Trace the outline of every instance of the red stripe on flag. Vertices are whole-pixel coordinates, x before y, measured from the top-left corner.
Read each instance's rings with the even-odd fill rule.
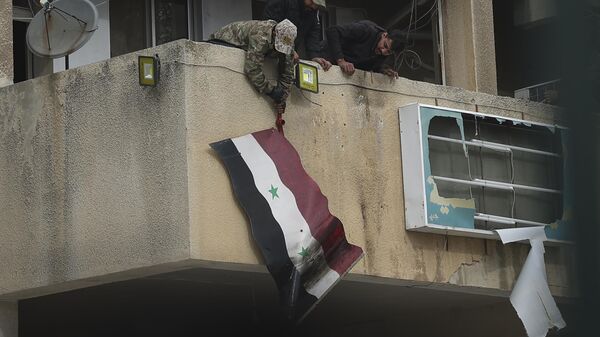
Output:
[[[269,129],[252,134],[263,149],[269,156],[275,164],[281,180],[293,193],[299,210],[309,226],[312,235],[321,245],[327,262],[330,267],[341,275],[345,274],[362,254],[362,249],[347,242],[342,223],[329,212],[327,200],[314,180],[307,174],[302,165],[300,157],[294,147],[283,137],[273,129]]]

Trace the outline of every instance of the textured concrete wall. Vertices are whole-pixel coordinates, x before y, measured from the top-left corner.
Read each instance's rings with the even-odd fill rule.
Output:
[[[247,220],[236,202],[224,167],[209,147],[208,143],[274,126],[274,115],[268,100],[256,93],[243,74],[243,54],[242,50],[180,40],[157,48],[163,63],[162,83],[156,88],[142,88],[137,85],[136,55],[125,55],[115,59],[0,89],[0,251],[0,287],[0,298],[19,298],[201,264],[251,269],[262,262],[251,236]],[[358,72],[349,79],[336,67],[321,76],[321,93],[305,94],[312,104],[295,89],[288,104],[286,135],[299,151],[306,168],[328,197],[331,210],[344,222],[349,240],[365,248],[366,256],[353,270],[353,279],[417,283],[457,289],[472,291],[479,289],[506,294],[510,289],[529,249],[526,245],[503,246],[495,241],[406,232],[404,225],[398,106],[419,102],[551,123],[561,120],[558,112],[549,106],[402,79],[393,82],[383,75]],[[568,295],[570,252],[564,247],[547,249],[549,281],[555,294]]]
[[[12,84],[13,80],[13,38],[12,15],[12,0],[0,0],[0,87]]]
[[[442,5],[442,16],[443,50],[446,84],[474,91],[492,94],[497,94],[497,85],[493,12],[492,0],[443,0]]]
[[[16,303],[0,302],[0,337],[18,337],[18,307]]]
[[[143,88],[138,85],[137,55],[127,56],[24,82],[0,89],[0,250],[0,294],[45,287],[49,285],[60,286],[65,282],[86,279],[132,269],[185,260],[189,255],[189,224],[188,220],[185,111],[183,83],[185,75],[180,68],[164,65],[161,88]],[[184,58],[182,46],[176,44],[166,48],[156,48],[165,61]]]
[[[329,200],[331,210],[344,222],[350,241],[364,248],[367,256],[352,270],[356,274],[447,284],[453,284],[509,290],[529,249],[527,245],[502,246],[500,242],[409,232],[405,231],[398,106],[418,102],[550,123],[554,123],[560,117],[555,109],[548,106],[403,79],[392,81],[382,75],[359,72],[349,79],[335,67],[332,71],[320,73],[320,94],[304,94],[321,107],[311,103],[295,90],[292,95],[286,113],[286,136],[298,150],[309,173],[318,183]],[[210,142],[273,127],[274,116],[268,101],[256,94],[241,73],[243,52],[214,46],[190,45],[186,69],[188,117],[188,165],[190,201],[191,247],[193,257],[204,260],[229,261],[254,264],[260,261],[242,211],[236,206],[225,170],[208,146]],[[569,259],[568,248],[548,248],[550,281],[557,293],[565,294],[568,282],[566,268]],[[203,63],[221,67],[202,67]]]

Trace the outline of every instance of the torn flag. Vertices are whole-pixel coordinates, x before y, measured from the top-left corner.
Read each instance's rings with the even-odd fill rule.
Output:
[[[529,240],[531,248],[511,294],[510,301],[522,322],[529,337],[541,337],[546,336],[548,330],[554,327],[560,329],[564,328],[566,324],[552,295],[548,285],[544,259],[544,243],[547,239],[544,227],[526,227],[518,228],[500,229],[496,230],[503,244],[525,240]]]
[[[250,220],[253,237],[260,248],[268,268],[278,287],[282,303],[288,311],[288,317],[300,322],[339,280],[354,266],[362,256],[363,252],[361,248],[347,242],[342,222],[329,212],[327,200],[313,179],[307,174],[302,166],[299,155],[290,143],[273,128],[243,136],[212,143],[211,147],[216,151],[228,170],[235,194]]]

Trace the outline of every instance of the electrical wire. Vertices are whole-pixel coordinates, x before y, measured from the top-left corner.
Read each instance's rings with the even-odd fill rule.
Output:
[[[407,30],[406,41],[406,45],[408,45],[410,40],[409,41],[411,30],[411,28],[413,20],[413,16],[415,13],[416,4],[416,0],[412,0],[411,9],[411,15],[409,20],[409,24]]]
[[[438,1],[440,0],[435,0],[430,8],[420,17],[415,20],[413,25],[413,9],[416,5],[416,0],[413,0],[413,4],[411,6],[411,18],[410,18],[408,27],[406,28],[407,34],[409,34],[412,26],[414,25],[416,28],[416,24],[423,19],[428,16],[429,13],[433,10],[437,11],[438,9]],[[429,16],[429,20],[431,18],[433,14]]]
[[[32,0],[27,0],[28,5],[31,13],[32,17],[36,15],[35,14],[31,3]]]
[[[349,86],[384,93],[397,94],[414,97],[423,98],[431,98],[431,96],[417,95],[396,90],[388,90],[361,85],[353,83],[344,83],[320,82],[319,85],[332,86]],[[173,63],[183,65],[210,68],[217,68],[224,69],[245,76],[247,75],[243,72],[226,66],[190,63],[179,61],[175,61],[171,62],[166,62],[163,64],[169,64]],[[513,188],[513,195],[511,209],[511,217],[515,217],[516,196],[516,192]],[[510,152],[511,160],[511,183],[514,183],[514,155],[512,151]],[[467,155],[468,173],[471,180],[473,179],[471,169],[470,156],[467,149]],[[322,107],[324,106],[309,99],[302,90],[299,90],[304,99],[317,106]],[[475,135],[476,137],[480,135],[479,126],[477,116],[474,116],[475,120]],[[483,187],[482,195],[483,197],[482,205],[481,206],[484,213],[485,211],[485,187]],[[480,165],[482,169],[482,179],[483,176],[482,148],[479,148],[479,153]],[[457,103],[466,103],[466,102],[449,98],[445,98],[443,99]],[[469,192],[471,199],[474,199],[471,185],[469,188]],[[478,104],[478,106],[491,107],[486,105]],[[488,228],[488,221],[486,221],[486,228]],[[517,109],[512,111],[520,112]]]
[[[319,103],[313,101],[306,96],[303,90],[298,89],[298,92],[299,90],[303,98],[312,104],[320,107],[323,107],[323,105]]]
[[[405,45],[402,51],[394,54],[394,70],[398,73],[404,64],[410,69],[414,71],[420,69],[422,66],[422,59],[418,52],[417,52],[409,48],[414,46],[414,41],[411,41],[410,37],[411,33],[416,32],[430,25],[434,16],[438,10],[438,0],[435,0],[432,5],[422,16],[418,17],[417,9],[418,10],[417,0],[413,0],[411,6],[411,15],[409,20],[409,24],[406,30],[406,38]],[[427,17],[428,17],[427,21],[423,24],[417,27],[418,22]],[[406,61],[407,56],[412,62]]]
[[[435,12],[438,9],[436,5],[437,5],[439,0],[435,0],[429,10],[428,10],[419,18],[414,22],[417,23],[424,18],[435,8]]]
[[[179,61],[175,61],[171,62],[166,62],[162,64],[170,64],[175,63],[190,66],[194,66],[210,68],[218,68],[228,70],[232,72],[246,76],[246,73],[237,70],[226,66],[218,65],[200,64],[190,63]],[[303,90],[299,90],[303,98],[305,99],[312,104],[321,107],[323,107],[323,105],[319,103],[313,101],[306,96]]]
[[[434,10],[428,18],[428,19],[425,23],[420,26],[415,28],[414,30],[415,32],[420,30],[430,25],[430,24],[432,20],[434,15],[438,12],[437,7],[436,10]]]
[[[400,90],[390,90],[352,83],[346,83],[326,82],[320,81],[318,85],[333,86],[350,86],[382,93],[397,94],[411,97],[431,99],[435,97],[432,96],[420,95],[402,91]],[[246,76],[246,74],[242,71],[237,70],[227,66],[219,65],[201,64],[184,62],[176,60],[169,62],[164,62],[163,65],[176,63],[177,64],[200,67],[211,68],[218,68],[223,69]],[[454,99],[449,97],[438,97],[444,100],[456,103],[465,104],[475,104],[472,102]],[[523,111],[513,109],[507,107],[502,109],[506,110],[535,116],[531,114]],[[493,106],[484,104],[476,104],[478,106],[492,108],[497,108]]]
[[[403,64],[406,64],[408,68],[414,70],[418,70],[423,65],[422,60],[420,56],[417,52],[410,49],[404,49],[396,55],[394,63],[394,67],[396,68],[396,71],[399,71]],[[409,61],[406,61],[407,57]]]

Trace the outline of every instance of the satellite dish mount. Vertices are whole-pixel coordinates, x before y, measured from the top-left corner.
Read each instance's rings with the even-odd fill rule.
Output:
[[[88,0],[49,0],[43,3],[43,7],[35,16],[32,20],[28,28],[27,35],[27,43],[30,50],[35,54],[42,57],[55,58],[65,57],[66,67],[68,70],[68,55],[74,52],[83,46],[91,37],[98,27],[98,13],[96,7]]]

